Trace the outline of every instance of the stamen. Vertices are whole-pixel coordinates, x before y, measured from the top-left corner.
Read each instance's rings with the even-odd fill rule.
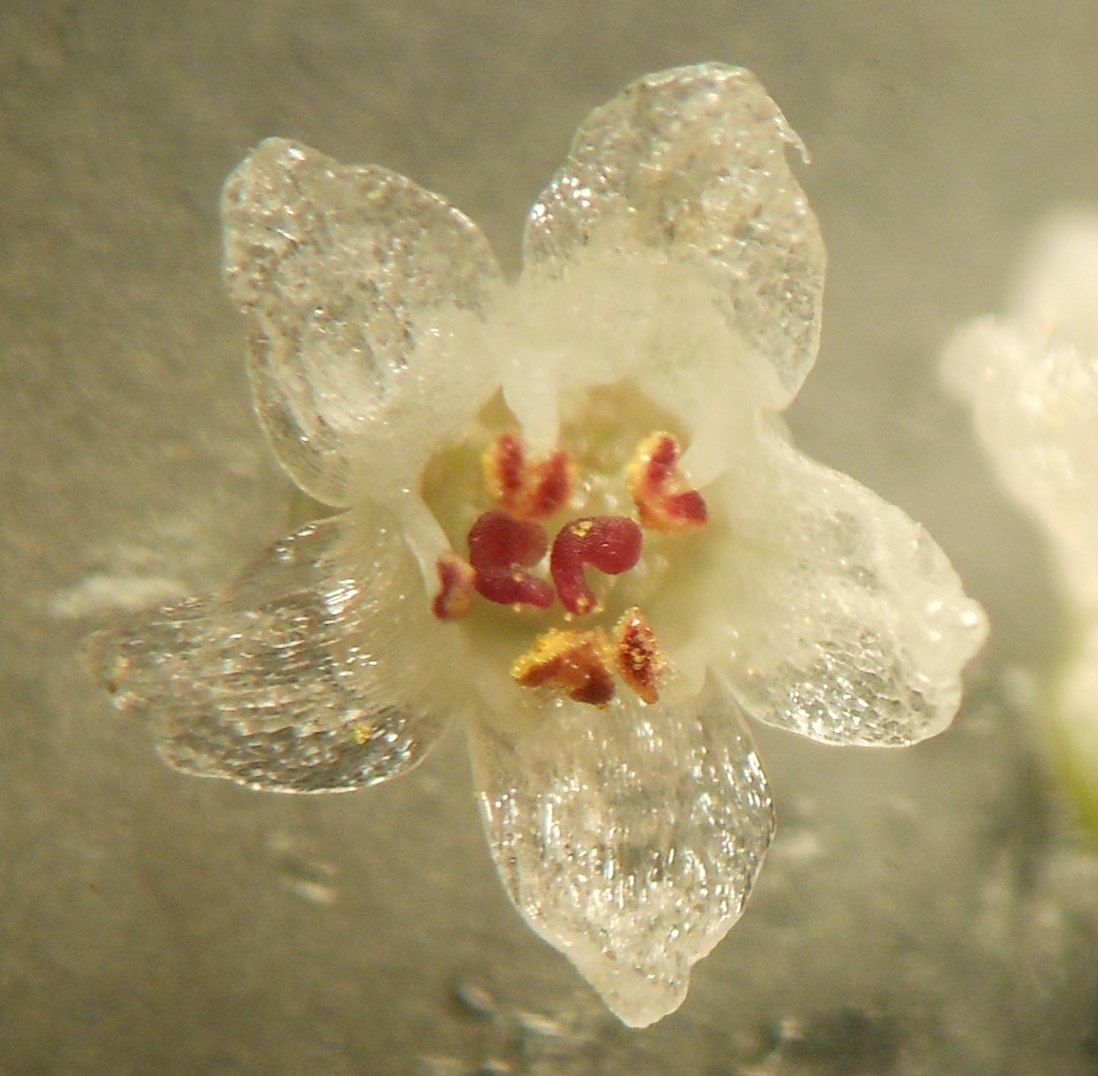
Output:
[[[476,572],[472,565],[453,552],[446,552],[437,559],[437,570],[441,586],[433,601],[432,608],[435,616],[441,620],[449,620],[464,617],[471,611],[473,600]]]
[[[685,484],[676,464],[682,452],[675,436],[665,432],[658,432],[651,435],[640,444],[628,466],[626,480],[628,489],[638,508],[641,521],[644,526],[664,532],[682,532],[700,529],[707,523],[707,506],[701,494],[695,490],[684,488]]]
[[[658,698],[658,681],[662,671],[662,663],[659,656],[655,634],[650,624],[639,609],[633,608],[626,612],[615,627],[617,669],[626,684],[636,692],[645,703],[655,703]]]
[[[688,489],[677,466],[681,448],[672,434],[657,431],[642,441],[626,469],[626,485],[638,507],[640,523],[626,515],[599,515],[574,519],[559,530],[551,545],[543,521],[569,503],[576,478],[574,464],[563,450],[531,463],[518,433],[499,434],[482,457],[484,479],[497,506],[479,516],[468,531],[468,560],[449,552],[436,562],[441,586],[432,606],[438,619],[455,619],[469,614],[476,593],[496,604],[549,609],[559,597],[568,618],[601,612],[603,607],[587,579],[588,566],[610,576],[624,573],[638,565],[644,540],[642,525],[664,531],[690,531],[706,524],[707,506],[699,491]],[[585,704],[604,706],[614,698],[619,676],[645,704],[656,703],[666,668],[654,630],[642,612],[634,606],[621,615],[611,634],[605,627],[576,630],[556,628],[543,632],[511,667],[511,675],[521,686],[548,690]],[[549,581],[534,574],[547,555]]]
[[[615,683],[609,663],[613,650],[603,631],[570,631],[553,629],[539,636],[528,651],[515,661],[510,673],[520,685],[527,687],[546,687],[560,692],[578,702],[600,706],[607,704],[615,694]]]
[[[625,516],[597,516],[576,520],[563,527],[554,541],[550,557],[550,572],[560,598],[566,609],[572,614],[581,615],[597,610],[597,600],[585,577],[584,566],[588,564],[605,574],[619,574],[635,566],[639,558],[643,541],[642,532],[634,521]]]
[[[520,436],[516,432],[500,434],[485,453],[482,462],[485,483],[490,496],[509,514],[519,519],[541,519],[552,515],[564,507],[571,495],[574,483],[573,466],[567,453],[561,449],[538,461],[527,460]]]
[[[499,510],[492,510],[479,517],[469,532],[468,539],[471,565],[475,571],[474,588],[485,598],[496,603],[509,605],[528,604],[540,608],[547,608],[554,603],[554,592],[550,584],[523,570],[536,564],[545,554],[548,542],[544,529],[537,522],[516,519]]]

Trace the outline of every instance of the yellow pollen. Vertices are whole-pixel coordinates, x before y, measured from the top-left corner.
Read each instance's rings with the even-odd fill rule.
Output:
[[[615,636],[617,643],[617,667],[619,674],[628,686],[637,693],[644,702],[651,704],[658,700],[658,683],[663,671],[663,663],[659,653],[655,632],[640,609],[634,608],[626,612],[615,627]]]
[[[510,674],[522,687],[543,688],[566,695],[576,701],[600,706],[609,703],[616,691],[610,664],[613,658],[613,647],[601,629],[586,631],[552,629],[537,637],[529,650],[514,662]]]
[[[626,468],[626,486],[637,506],[641,524],[645,527],[667,533],[695,531],[705,526],[708,516],[705,500],[699,492],[688,487],[678,466],[681,450],[676,438],[667,432],[655,432],[641,442]]]
[[[551,516],[563,508],[571,497],[576,481],[575,466],[569,454],[559,449],[539,459],[528,459],[520,434],[507,431],[495,438],[481,456],[481,468],[485,488],[498,507],[518,519],[541,519]]]
[[[441,620],[451,620],[467,616],[472,611],[475,580],[475,571],[467,561],[451,552],[446,552],[438,558],[437,567],[440,583],[440,589],[433,602],[434,615]]]
[[[446,622],[470,615],[478,596],[524,615],[556,608],[557,627],[542,632],[510,666],[510,675],[520,686],[602,708],[614,700],[620,679],[646,704],[655,703],[668,668],[650,623],[638,608],[628,608],[614,626],[572,627],[576,619],[603,615],[607,609],[587,583],[585,569],[621,576],[639,563],[643,527],[668,533],[693,531],[707,524],[707,507],[701,493],[689,487],[677,464],[682,451],[675,435],[659,430],[642,439],[618,476],[636,507],[636,518],[628,514],[593,515],[562,522],[553,542],[551,518],[560,511],[595,507],[572,502],[580,489],[578,467],[567,450],[557,449],[543,457],[528,457],[519,432],[504,432],[493,437],[480,459],[484,488],[495,506],[480,515],[468,534],[468,559],[450,550],[437,560],[439,587],[432,604],[435,617]],[[355,742],[366,744],[372,730],[366,724],[354,726]]]

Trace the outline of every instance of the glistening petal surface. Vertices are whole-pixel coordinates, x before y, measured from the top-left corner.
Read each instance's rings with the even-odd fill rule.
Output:
[[[527,275],[556,276],[591,250],[611,250],[622,260],[644,257],[693,271],[693,286],[711,292],[736,339],[770,372],[765,404],[782,408],[796,394],[816,356],[826,256],[818,223],[785,158],[788,144],[803,148],[779,110],[749,71],[715,64],[674,69],[643,79],[591,114],[576,134],[568,159],[532,209],[526,229],[524,250]]]
[[[315,151],[281,139],[269,139],[254,150],[226,181],[222,204],[225,232],[225,270],[232,296],[250,315],[249,344],[251,377],[258,410],[281,460],[300,487],[327,504],[346,506],[352,463],[372,420],[390,403],[404,379],[416,379],[417,356],[449,309],[479,312],[487,291],[500,275],[493,253],[477,227],[449,203],[406,178],[378,167],[347,167]]]
[[[857,482],[799,454],[782,436],[762,436],[758,457],[742,468],[732,468],[719,490],[735,523],[724,569],[717,574],[720,601],[730,613],[726,627],[712,629],[724,642],[716,663],[747,712],[758,719],[826,743],[889,746],[909,745],[943,730],[959,707],[962,668],[982,644],[988,630],[983,612],[965,593],[945,554],[921,526]]]
[[[92,636],[85,653],[96,677],[113,693],[118,707],[149,719],[162,754],[173,765],[194,775],[224,777],[255,788],[297,792],[325,792],[363,787],[403,773],[418,763],[442,729],[443,720],[412,688],[418,678],[431,679],[429,656],[409,642],[419,619],[405,594],[418,582],[415,565],[399,537],[382,527],[372,536],[368,559],[353,568],[346,562],[342,521],[333,519],[311,525],[275,545],[222,594],[208,600],[189,600]]]
[[[646,1026],[677,1008],[685,998],[691,966],[711,950],[740,916],[773,832],[772,806],[765,778],[732,702],[716,688],[686,707],[618,700],[605,709],[568,703],[550,710],[536,729],[511,738],[485,726],[471,729],[482,813],[490,845],[509,896],[536,932],[565,954],[627,1025]]]

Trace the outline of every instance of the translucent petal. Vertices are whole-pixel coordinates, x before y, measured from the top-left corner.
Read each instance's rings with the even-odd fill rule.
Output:
[[[972,407],[977,434],[1008,490],[1050,530],[1070,599],[1091,611],[1098,608],[1098,394],[1098,219],[1083,217],[1058,220],[1047,230],[1027,277],[1017,313],[1007,319],[984,318],[964,327],[950,343],[943,358],[943,374],[949,386]]]
[[[442,730],[440,711],[425,699],[425,687],[439,682],[430,665],[438,656],[424,651],[417,608],[408,608],[410,595],[422,595],[415,564],[398,537],[382,529],[371,538],[370,560],[347,557],[346,523],[333,518],[307,527],[276,545],[221,594],[208,600],[190,600],[90,637],[85,653],[93,672],[123,711],[134,711],[151,721],[162,754],[173,765],[194,775],[224,777],[252,787],[295,792],[339,791],[373,784],[413,768]]]
[[[231,294],[251,316],[249,336],[250,368],[257,407],[282,462],[302,488],[325,504],[347,505],[349,460],[365,449],[359,442],[405,380],[418,381],[417,354],[438,332],[439,319],[454,309],[477,312],[500,271],[486,240],[473,223],[450,204],[403,177],[377,167],[345,167],[315,151],[280,139],[266,140],[230,176],[224,189],[225,267]]]
[[[978,435],[1011,492],[1041,518],[1064,544],[1078,547],[1074,559],[1081,568],[1098,560],[1092,555],[1098,536],[1098,384],[1098,352],[1088,354],[1062,338],[1050,339],[1036,327],[986,318],[967,327],[952,340],[944,359],[949,385],[972,404]]]
[[[626,1024],[644,1027],[679,1007],[685,997],[692,965],[709,953],[740,916],[773,833],[772,805],[765,778],[732,701],[716,688],[686,708],[619,699],[604,709],[569,703],[549,710],[538,728],[513,737],[485,727],[471,730],[482,814],[493,855],[510,897],[536,932],[567,956]]]
[[[949,724],[961,700],[961,669],[982,644],[988,630],[982,609],[965,595],[947,557],[920,525],[858,483],[803,456],[779,436],[764,438],[757,463],[732,470],[720,490],[733,525],[715,590],[728,622],[712,631],[722,639],[719,666],[746,711],[761,720],[829,744],[906,745],[938,733]]]
[[[1019,320],[1037,328],[1046,336],[1070,343],[1087,353],[1098,357],[1098,211],[1078,209],[1063,211],[1051,217],[1038,234],[1018,286],[1015,307]]]
[[[716,64],[675,69],[643,79],[591,115],[576,134],[568,159],[532,209],[525,235],[525,257],[528,274],[553,276],[565,271],[570,260],[582,261],[585,250],[610,250],[625,260],[639,255],[670,266],[691,267],[695,286],[712,292],[734,334],[771,372],[767,405],[781,407],[795,395],[816,356],[826,255],[817,221],[785,158],[786,145],[803,147],[772,100],[748,71]]]

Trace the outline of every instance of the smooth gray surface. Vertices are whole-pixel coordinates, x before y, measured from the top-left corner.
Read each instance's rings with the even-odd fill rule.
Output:
[[[1098,867],[1046,794],[1027,724],[1027,670],[1043,676],[1062,641],[1037,540],[997,492],[957,409],[937,390],[936,353],[956,322],[998,306],[1033,222],[1064,201],[1097,204],[1098,8],[1089,3],[882,3],[872,0],[547,3],[242,0],[6,0],[0,10],[0,470],[4,752],[0,753],[0,1073],[818,1073],[1066,1073],[1098,1071]],[[699,969],[683,1010],[645,1033],[620,1028],[563,961],[525,929],[506,901],[482,844],[459,734],[410,778],[357,795],[306,800],[262,795],[174,774],[159,762],[143,729],[125,725],[95,691],[74,656],[78,640],[122,579],[137,598],[211,587],[286,527],[289,494],[249,410],[238,320],[221,290],[217,209],[220,182],[251,144],[272,133],[297,138],[345,161],[377,161],[447,195],[483,225],[509,267],[516,268],[521,219],[587,111],[644,72],[704,58],[744,64],[756,71],[814,154],[804,178],[831,252],[823,354],[791,416],[802,446],[893,499],[933,530],[993,618],[993,643],[974,671],[972,701],[949,735],[906,753],[840,752],[759,733],[782,827],[745,920]]]

